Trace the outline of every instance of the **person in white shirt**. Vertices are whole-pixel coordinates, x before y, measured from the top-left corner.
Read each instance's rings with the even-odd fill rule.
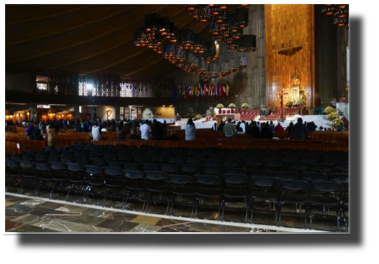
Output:
[[[150,140],[150,134],[152,131],[150,125],[146,122],[148,121],[144,121],[143,125],[140,126],[141,138],[142,139],[146,140]]]
[[[99,127],[97,122],[95,120],[94,125],[92,128],[92,131],[93,141],[100,141],[100,136],[101,134],[100,127]]]
[[[187,123],[185,127],[185,136],[186,140],[195,140],[195,136],[196,130],[195,124],[193,123],[192,118],[189,118]]]
[[[240,128],[243,130],[240,132],[237,133],[239,134],[245,134],[246,130],[245,122],[243,120],[241,124],[240,123]]]

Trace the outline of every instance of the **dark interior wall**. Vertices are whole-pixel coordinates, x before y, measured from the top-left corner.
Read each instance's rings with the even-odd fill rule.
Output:
[[[319,91],[318,97],[321,103],[322,101],[325,106],[330,104],[331,100],[338,97],[337,86],[337,62],[338,52],[337,37],[339,28],[334,27],[332,16],[326,16],[321,14],[320,5],[315,5],[315,25],[316,59],[316,91]]]
[[[34,92],[36,88],[36,74],[34,73],[20,73],[18,74],[7,74],[5,78],[6,80],[6,90],[18,91],[27,92]]]

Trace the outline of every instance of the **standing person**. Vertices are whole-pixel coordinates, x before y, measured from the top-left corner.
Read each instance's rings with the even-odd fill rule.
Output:
[[[175,121],[177,121],[181,120],[181,117],[178,112],[175,117]]]
[[[218,128],[218,131],[223,131],[223,129],[225,124],[222,120]]]
[[[293,122],[290,122],[289,126],[284,130],[287,131],[290,136],[291,134],[291,133],[293,126]]]
[[[150,134],[152,131],[150,125],[149,126],[148,121],[144,121],[142,125],[140,126],[141,138],[142,139],[146,140],[150,140]]]
[[[273,121],[270,121],[270,122],[269,126],[272,132],[274,133],[275,129],[275,124],[274,126]]]
[[[215,121],[213,127],[212,125],[212,130],[215,131],[219,130],[218,129],[217,123]]]
[[[75,124],[76,132],[80,132],[81,128],[81,126],[80,122],[78,118],[75,119]]]
[[[195,136],[196,130],[195,124],[193,122],[192,118],[189,118],[185,128],[185,136],[186,140],[195,140]]]
[[[39,128],[38,128],[34,130],[33,140],[43,140],[43,136],[41,135],[40,130]]]
[[[138,139],[137,131],[136,126],[137,125],[133,124],[130,129],[130,137],[132,140],[137,139]]]
[[[279,122],[278,124],[275,128],[275,132],[283,132],[284,130],[284,129]]]
[[[227,123],[223,126],[223,131],[226,137],[234,137],[236,135],[236,131],[231,119],[232,118],[229,118]]]
[[[269,122],[262,124],[261,135],[260,133],[260,138],[268,138],[272,139],[273,137],[273,133],[268,123]]]
[[[121,122],[118,126],[117,133],[116,131],[117,137],[117,139],[124,139],[126,138],[126,134],[124,128],[123,130],[123,126]]]
[[[244,120],[242,120],[242,122],[240,124],[240,129],[243,130],[238,133],[240,134],[245,134],[246,132],[246,125]]]
[[[100,141],[101,132],[100,130],[100,126],[99,128],[98,124],[96,120],[94,123],[94,126],[92,128],[93,141]]]
[[[307,136],[308,132],[306,126],[301,122],[303,122],[302,118],[298,118],[298,120],[296,124],[294,125],[293,126],[291,133],[292,140],[293,139],[305,139]]]
[[[48,146],[54,147],[55,146],[56,138],[56,131],[53,125],[51,125],[47,130]]]
[[[257,126],[255,121],[252,121],[250,125],[248,125],[247,130],[249,134],[250,138],[259,138],[259,136],[260,132],[258,127]]]

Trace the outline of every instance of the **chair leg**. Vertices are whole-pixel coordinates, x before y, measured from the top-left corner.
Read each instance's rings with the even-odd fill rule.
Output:
[[[51,191],[49,196],[49,200],[53,199],[52,198],[52,195],[55,189],[58,184],[58,182],[55,182],[55,183]]]

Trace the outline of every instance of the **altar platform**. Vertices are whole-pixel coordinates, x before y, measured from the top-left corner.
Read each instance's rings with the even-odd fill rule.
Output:
[[[295,124],[296,124],[299,117],[303,119],[303,122],[314,122],[317,126],[316,130],[319,130],[320,126],[324,127],[322,128],[332,128],[331,121],[327,119],[326,115],[298,115],[298,114],[286,118],[284,122],[280,122],[283,127],[286,128],[292,121],[294,125]],[[204,117],[203,119],[195,120],[194,122],[197,129],[211,129],[213,125],[217,121],[213,120],[207,121]],[[175,126],[179,126],[182,128],[180,129],[185,129],[185,126],[187,122],[187,119],[183,119],[175,122]],[[259,119],[260,116],[254,117],[254,121],[261,122]],[[273,124],[276,126],[278,122],[273,120]],[[251,120],[245,120],[245,122],[249,121],[249,124]]]

